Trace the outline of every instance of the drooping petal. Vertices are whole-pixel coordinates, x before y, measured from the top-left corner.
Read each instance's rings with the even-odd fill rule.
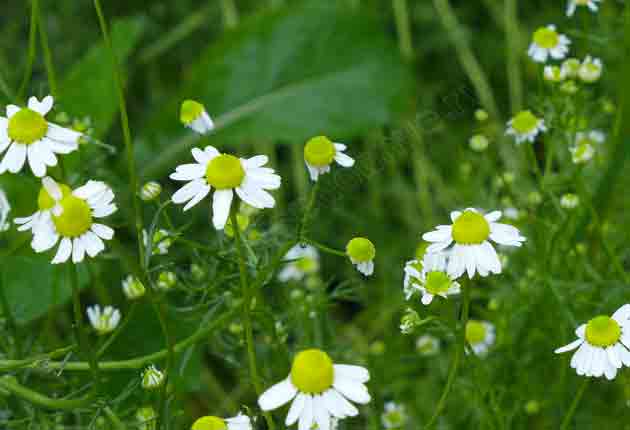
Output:
[[[577,339],[569,344],[562,347],[558,348],[554,351],[554,353],[558,354],[570,351],[575,349],[579,347],[584,341],[581,339]]]
[[[297,421],[301,414],[303,410],[305,404],[305,400],[307,395],[303,393],[298,393],[294,399],[292,403],[286,418],[285,423],[286,426],[291,426]]]
[[[51,263],[53,264],[57,264],[65,262],[69,259],[72,253],[72,240],[69,238],[63,238],[60,243],[59,247],[56,254]]]
[[[222,230],[225,226],[226,223],[229,216],[231,204],[233,199],[233,192],[230,188],[225,190],[215,190],[213,197],[213,201],[212,212],[213,210],[212,218],[214,227],[218,230]]]
[[[298,430],[311,430],[313,423],[313,398],[308,394],[305,398],[305,402],[303,410],[300,417],[298,426]]]
[[[27,145],[21,144],[22,143],[13,142],[6,153],[3,160],[0,164],[0,174],[7,170],[12,173],[16,173],[21,170],[26,160],[27,152]]]
[[[260,396],[258,400],[259,405],[263,411],[269,411],[280,407],[287,403],[297,395],[297,388],[294,387],[289,377],[281,382],[271,387]]]

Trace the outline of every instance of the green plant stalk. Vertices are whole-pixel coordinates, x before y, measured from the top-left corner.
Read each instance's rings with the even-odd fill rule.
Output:
[[[571,423],[576,410],[582,398],[584,393],[590,382],[591,378],[585,378],[581,385],[574,397],[572,402],[564,418],[560,427],[560,430],[564,430],[568,429]]]
[[[470,300],[470,289],[471,287],[469,279],[462,282],[463,294],[463,304],[460,322],[461,325],[458,342],[452,362],[448,373],[447,380],[440,398],[432,416],[424,428],[426,430],[432,428],[443,411],[446,405],[446,401],[451,390],[453,384],[463,355],[465,351],[466,343],[465,331],[469,316]]]
[[[235,4],[234,0],[221,0],[221,6],[223,17],[224,24],[227,29],[235,28],[238,24],[239,17],[238,16],[238,11]]]
[[[49,86],[50,93],[54,98],[58,98],[58,89],[55,69],[49,44],[47,29],[46,24],[42,15],[40,8],[38,8],[38,19],[40,40]]]
[[[245,332],[250,373],[253,385],[257,395],[260,396],[263,392],[258,371],[251,316],[251,308],[253,293],[248,283],[248,277],[245,263],[246,259],[246,254],[243,241],[240,230],[238,227],[237,214],[235,209],[230,212],[231,221],[233,228],[235,241],[239,258],[239,272],[242,292],[243,294],[243,321]],[[275,424],[270,414],[266,411],[264,415],[268,428],[271,430],[275,429]]]
[[[37,45],[36,40],[38,27],[37,29],[39,10],[39,0],[31,0],[31,6],[29,38],[29,48],[28,50],[26,67],[20,87],[17,96],[18,100],[22,101],[26,90],[30,82],[36,54]]]
[[[517,0],[505,0],[505,23],[507,68],[511,109],[513,114],[521,110],[523,105],[523,91],[521,73],[519,65],[520,49],[520,36],[518,20]]]
[[[52,352],[20,360],[10,360],[11,364],[7,365],[0,365],[0,372],[7,372],[14,369],[29,367],[38,367],[35,365],[39,362],[45,362],[45,361],[62,357],[76,349],[77,345],[71,345],[52,351]]]
[[[304,242],[313,246],[319,249],[324,252],[329,254],[346,258],[348,257],[345,252],[340,251],[322,244],[313,240],[307,238],[303,238]]]
[[[108,418],[112,424],[114,430],[125,430],[128,428],[127,427],[118,417],[111,409],[111,408],[106,406],[103,410],[105,414]]]
[[[317,195],[321,178],[320,178],[312,187],[309,199],[298,228],[298,232],[297,237],[299,243],[305,240],[305,237],[308,232],[308,226],[309,226],[316,200],[317,200]]]
[[[111,334],[102,346],[97,350],[96,357],[98,358],[102,357],[109,347],[111,346],[131,320],[137,308],[137,302],[134,302],[129,309],[122,322],[118,326],[115,331]]]
[[[399,48],[404,59],[409,60],[413,58],[414,54],[408,9],[407,0],[392,0],[392,5],[398,37]]]
[[[1,388],[33,404],[49,409],[74,411],[80,408],[85,407],[92,403],[96,396],[96,391],[94,388],[83,397],[70,400],[66,399],[50,398],[40,393],[23,386],[16,382],[5,378],[0,378],[0,388]]]

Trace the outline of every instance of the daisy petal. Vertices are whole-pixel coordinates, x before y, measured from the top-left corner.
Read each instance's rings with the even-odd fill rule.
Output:
[[[294,387],[289,378],[288,378],[283,381],[271,387],[260,396],[258,400],[259,405],[263,411],[269,411],[281,407],[295,397],[297,393],[297,389]]]

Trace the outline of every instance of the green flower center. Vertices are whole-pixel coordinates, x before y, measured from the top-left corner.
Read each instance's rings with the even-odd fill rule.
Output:
[[[50,196],[45,187],[41,187],[38,196],[38,208],[43,211],[52,209],[55,205],[55,200]],[[70,195],[72,191],[69,186],[63,184],[59,184],[62,194],[62,199]]]
[[[485,340],[487,332],[486,326],[480,321],[469,320],[466,326],[465,333],[466,341],[471,345],[475,345],[481,343]]]
[[[42,115],[28,108],[23,108],[12,116],[9,120],[8,125],[8,135],[11,140],[24,144],[31,144],[41,139],[46,135],[48,128],[48,124]]]
[[[537,127],[539,120],[531,111],[527,110],[526,111],[522,111],[515,116],[512,122],[512,128],[520,134],[524,134],[532,132]]]
[[[547,49],[551,49],[558,45],[559,41],[559,36],[557,32],[551,29],[547,28],[540,28],[534,33],[533,37],[534,43],[540,47]]]
[[[460,244],[481,244],[490,236],[490,227],[486,219],[478,213],[471,211],[466,211],[455,220],[452,229],[452,236],[455,241]]]
[[[309,140],[306,144],[304,150],[304,158],[307,163],[312,166],[321,167],[327,166],[331,164],[335,156],[336,152],[333,142],[325,136],[318,136]]]
[[[426,274],[426,278],[425,282],[424,287],[428,292],[434,295],[445,293],[451,288],[452,282],[449,276],[445,273],[441,271],[431,271]]]
[[[191,430],[226,430],[227,426],[224,420],[218,417],[214,416],[206,416],[201,418],[200,418],[194,422]]]
[[[304,393],[319,394],[324,392],[332,386],[334,379],[334,370],[332,361],[326,352],[316,349],[310,349],[298,353],[294,359],[290,375],[292,383],[300,392]]]
[[[62,236],[71,238],[80,236],[86,232],[92,225],[92,217],[91,210],[87,203],[81,199],[71,194],[63,198],[60,202],[63,211],[60,216],[53,215],[53,219],[57,232]]]
[[[405,421],[405,417],[404,415],[401,411],[397,410],[393,410],[395,411],[390,411],[385,414],[385,418],[389,425],[393,427],[400,427]]]
[[[222,154],[212,159],[208,165],[206,171],[206,179],[209,184],[219,190],[236,188],[241,184],[245,176],[245,172],[240,161],[237,157],[227,154]]]
[[[367,262],[373,260],[375,256],[376,252],[375,247],[371,241],[366,238],[359,238],[353,238],[347,245],[346,249],[346,253],[354,260],[360,262]]]
[[[621,336],[621,329],[618,323],[613,319],[607,316],[599,316],[590,320],[587,324],[585,338],[592,345],[600,347],[607,347],[613,345],[618,342]]]
[[[317,260],[313,258],[309,257],[303,257],[294,262],[296,268],[302,272],[308,274],[317,271],[318,265]]]
[[[186,100],[181,104],[180,115],[180,120],[183,124],[187,125],[191,123],[197,119],[202,115],[205,110],[204,106],[198,102],[191,100]]]

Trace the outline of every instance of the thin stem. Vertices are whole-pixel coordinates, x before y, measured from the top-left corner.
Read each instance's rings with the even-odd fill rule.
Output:
[[[29,46],[26,67],[20,87],[18,91],[18,99],[22,100],[31,78],[33,66],[35,59],[37,46],[36,41],[39,4],[39,0],[31,0],[30,28],[29,33]]]
[[[308,228],[317,197],[319,186],[320,181],[318,179],[315,183],[311,190],[310,196],[302,218],[298,228],[298,243],[304,240],[305,236],[308,232]]]
[[[131,306],[128,312],[122,322],[118,326],[114,332],[110,335],[106,341],[98,350],[95,357],[99,358],[102,356],[118,337],[122,332],[127,325],[131,320],[137,308],[137,303],[134,302]]]
[[[92,403],[96,395],[95,389],[93,389],[81,398],[69,400],[65,399],[51,398],[21,385],[13,380],[5,378],[0,378],[0,388],[10,392],[19,397],[29,402],[49,409],[53,409],[74,411],[82,407],[87,406]]]
[[[518,22],[517,0],[506,0],[505,5],[505,26],[506,40],[507,70],[508,77],[511,109],[513,114],[521,110],[523,103],[523,90],[521,76],[521,68],[519,67],[520,47],[520,36]]]
[[[49,353],[43,354],[26,359],[18,360],[2,361],[6,364],[0,364],[0,372],[7,372],[14,369],[29,367],[37,367],[38,362],[45,362],[48,360],[54,359],[62,357],[75,350],[77,347],[77,345],[72,345],[55,350]]]
[[[56,98],[58,95],[58,90],[55,70],[48,39],[47,27],[40,9],[38,7],[38,17],[40,40],[42,50],[45,64],[50,93]]]
[[[465,331],[469,316],[470,298],[470,284],[467,280],[462,283],[463,293],[463,304],[460,322],[461,325],[460,330],[459,337],[455,352],[449,371],[446,384],[443,390],[442,394],[434,411],[433,415],[425,427],[425,430],[431,429],[446,406],[446,401],[453,385],[461,359],[465,351],[466,343]]]
[[[237,26],[239,18],[238,17],[238,11],[235,4],[234,0],[221,0],[221,5],[223,16],[224,23],[225,27],[229,29],[234,28]]]
[[[239,256],[239,270],[242,293],[243,293],[243,321],[245,332],[250,373],[254,389],[259,397],[262,393],[262,388],[257,367],[257,363],[251,317],[251,308],[253,292],[248,283],[248,277],[245,263],[246,257],[245,249],[241,233],[238,227],[237,215],[235,210],[232,210],[230,214],[231,221],[233,228],[236,245]],[[264,415],[269,429],[273,430],[275,426],[273,419],[269,413],[265,411]]]
[[[114,429],[117,430],[125,430],[128,428],[127,427],[118,417],[111,409],[110,407],[105,407],[104,410],[105,414],[108,418],[112,424]]]
[[[561,425],[560,430],[564,430],[568,429],[571,423],[576,410],[582,398],[584,393],[590,382],[590,378],[585,378],[577,392],[574,397],[569,409],[564,417]]]
[[[412,59],[414,54],[408,9],[407,0],[392,0],[392,6],[394,13],[396,28],[398,36],[399,47],[402,55],[406,60]]]
[[[329,247],[320,243],[307,238],[303,238],[303,242],[304,242],[313,246],[317,248],[326,253],[347,258],[347,257],[346,253]]]

